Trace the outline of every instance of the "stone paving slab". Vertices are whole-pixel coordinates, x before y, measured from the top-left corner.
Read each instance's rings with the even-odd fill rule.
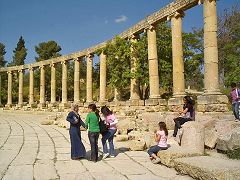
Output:
[[[175,159],[175,169],[184,174],[188,174],[194,178],[202,179],[217,180],[240,180],[240,161],[238,160],[229,160],[217,158],[206,156],[199,156],[197,157],[192,157]]]
[[[44,115],[32,114],[30,112],[18,115],[0,111],[0,143],[2,143],[0,147],[0,179],[9,179],[14,180],[25,179],[61,179],[66,180],[79,179],[83,180],[94,179],[105,180],[112,179],[116,180],[133,179],[142,179],[146,180],[151,179],[183,179],[181,180],[189,179],[189,177],[180,175],[174,170],[161,165],[156,165],[151,163],[147,153],[142,151],[138,152],[132,152],[128,151],[127,145],[121,142],[115,142],[116,157],[98,161],[97,164],[86,159],[78,160],[71,160],[70,149],[69,131],[54,125],[40,125],[41,120],[47,118],[49,114]],[[87,158],[89,158],[90,148],[87,131],[82,131],[82,140],[85,146],[87,153]],[[101,138],[100,136],[99,143],[100,156],[102,151]]]

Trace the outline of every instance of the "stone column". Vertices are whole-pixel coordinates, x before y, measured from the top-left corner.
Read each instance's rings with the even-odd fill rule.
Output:
[[[176,12],[174,16],[171,18],[172,28],[172,44],[173,64],[173,96],[175,97],[184,96],[185,94],[185,88],[184,69],[183,53],[182,34],[182,21],[183,13],[180,13]]]
[[[1,86],[2,88],[1,83],[1,73],[0,75],[0,107],[2,107],[1,96]]]
[[[204,90],[204,94],[198,97],[197,102],[198,100],[198,108],[197,106],[198,111],[207,112],[217,111],[218,112],[224,112],[228,111],[228,106],[227,108],[228,100],[228,99],[226,95],[222,95],[220,92],[219,88],[218,65],[218,58],[217,35],[217,21],[216,4],[216,0],[204,0],[203,3],[204,3],[203,7],[204,21]]]
[[[56,100],[56,65],[57,64],[53,63],[51,65],[51,105],[54,106],[55,106]]]
[[[173,65],[173,97],[168,100],[168,108],[172,111],[178,111],[183,108],[182,107],[183,101],[183,96],[185,96],[185,88],[184,69],[183,52],[182,33],[182,19],[185,13],[181,12],[175,12],[174,16],[169,17],[171,18],[172,32],[172,51],[173,59],[172,57]]]
[[[75,62],[74,67],[74,101],[75,103],[79,103],[80,101],[80,58],[76,58],[75,60],[74,58],[74,64]]]
[[[62,64],[62,104],[61,102],[62,106],[65,106],[67,102],[67,61],[63,61]]]
[[[34,71],[32,67],[30,68],[29,69],[29,106],[32,106],[34,103]]]
[[[41,66],[39,67],[40,69],[40,102],[39,107],[41,107],[41,108],[45,106],[45,66]]]
[[[106,102],[106,55],[102,52],[100,55],[100,95],[99,102]]]
[[[216,0],[204,0],[204,52],[204,85],[205,89],[204,93],[207,94],[220,94],[219,86],[218,67],[218,57],[217,36],[217,21],[216,4]]]
[[[139,91],[138,83],[136,79],[135,78],[131,78],[131,85],[130,96],[130,100],[140,100]],[[137,61],[136,57],[133,56],[135,55],[132,55],[131,60],[131,73],[134,73],[136,69],[136,61]],[[137,36],[135,35],[134,34],[131,38],[131,43],[133,43],[133,44],[137,42]],[[134,49],[132,44],[131,51],[131,53],[134,54]]]
[[[23,71],[25,70],[22,69],[18,71],[19,73],[19,93],[18,106],[21,107],[23,106]]]
[[[148,52],[149,70],[149,75],[150,93],[150,100],[152,97],[152,99],[156,98],[160,98],[159,87],[159,82],[158,65],[157,48],[156,35],[156,31],[155,27],[151,26],[147,31],[148,43]]]
[[[8,72],[8,96],[7,105],[5,106],[10,107],[12,106],[12,71],[8,71],[7,74]]]
[[[92,75],[93,61],[93,57],[95,57],[91,54],[90,53],[87,57],[87,86],[86,91],[87,95],[86,93],[87,97],[86,102],[91,102],[93,101],[92,97],[93,99],[92,92]]]

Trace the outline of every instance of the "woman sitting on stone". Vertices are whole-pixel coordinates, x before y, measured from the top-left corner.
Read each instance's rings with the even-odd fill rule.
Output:
[[[81,119],[79,114],[78,113],[79,108],[78,105],[74,104],[72,106],[72,111],[70,112],[69,113],[66,119],[66,120],[70,122],[70,127],[69,131],[71,144],[71,159],[76,160],[82,158],[84,158],[86,154],[86,151],[84,146],[81,140],[81,137],[80,126],[83,126],[85,129],[85,124]]]
[[[194,121],[195,119],[194,101],[190,96],[189,96],[185,96],[183,99],[184,104],[183,106],[183,110],[179,112],[179,116],[178,117],[173,119],[175,123],[174,134],[173,132],[173,137],[176,137],[177,135],[178,129],[180,129],[182,124],[183,125],[186,122],[190,121]]]

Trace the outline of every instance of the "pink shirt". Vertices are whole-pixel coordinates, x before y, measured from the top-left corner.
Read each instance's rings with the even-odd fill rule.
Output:
[[[160,131],[156,132],[160,135],[160,139],[157,145],[160,147],[167,147],[167,136],[165,135],[165,131],[161,130],[163,131]]]
[[[110,128],[108,129],[117,129],[116,125],[117,124],[113,122],[117,119],[116,118],[114,114],[109,115],[107,116],[105,121],[107,121],[105,122],[110,124]]]

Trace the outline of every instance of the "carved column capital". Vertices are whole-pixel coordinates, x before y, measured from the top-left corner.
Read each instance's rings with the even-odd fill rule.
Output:
[[[67,60],[63,60],[65,61],[61,61],[61,64],[65,64],[66,65],[67,64]]]
[[[7,71],[7,74],[12,74],[14,72],[10,71]]]
[[[95,56],[93,54],[89,53],[86,55],[86,57],[91,59]]]
[[[40,64],[39,69],[44,69],[45,67],[45,65],[41,65]]]
[[[79,61],[80,62],[81,61],[81,57],[76,57],[78,58],[74,58],[73,61],[76,62],[74,61]]]
[[[52,62],[50,65],[50,67],[56,67],[56,65],[57,63]]]
[[[24,71],[24,69],[19,69],[18,71],[19,73]]]
[[[171,14],[167,17],[167,21],[168,21],[173,18],[179,19],[177,18],[183,18],[185,15],[186,14],[182,11],[177,11]]]

